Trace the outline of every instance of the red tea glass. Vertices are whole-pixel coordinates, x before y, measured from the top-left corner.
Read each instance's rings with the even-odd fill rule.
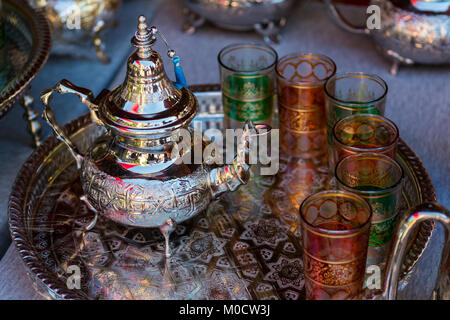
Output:
[[[382,116],[366,114],[356,114],[344,118],[337,122],[333,129],[333,158],[336,163],[347,156],[358,153],[369,152],[383,154],[392,158],[395,158],[399,136],[399,132],[397,126],[390,120]],[[335,162],[331,165],[335,168]]]
[[[362,297],[371,218],[372,214],[371,208],[367,201],[355,194],[345,191],[327,190],[312,195],[305,199],[300,207],[300,220],[304,253],[303,257],[305,272],[306,298],[310,300],[345,299],[357,299]]]
[[[326,144],[325,96],[324,89],[324,85],[325,81],[335,74],[336,66],[332,59],[323,55],[312,53],[300,53],[283,57],[276,65],[278,100],[280,137],[281,149],[289,154],[304,158],[310,158],[315,157],[326,152]]]

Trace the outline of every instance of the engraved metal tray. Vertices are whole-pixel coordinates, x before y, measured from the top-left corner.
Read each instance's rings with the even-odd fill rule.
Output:
[[[86,232],[79,228],[92,219],[93,215],[80,200],[81,188],[75,164],[67,148],[52,136],[33,153],[23,166],[13,187],[9,206],[11,235],[22,259],[40,292],[58,299],[305,299],[303,266],[297,215],[299,204],[307,195],[328,187],[328,171],[324,159],[294,160],[284,155],[280,156],[280,172],[275,176],[258,176],[234,193],[230,193],[211,203],[207,211],[178,226],[171,239],[174,255],[168,267],[164,266],[164,242],[159,230],[126,227],[101,218],[93,230]],[[414,152],[400,139],[398,158],[406,173],[402,204],[402,210],[422,202],[435,201],[435,193],[427,172]],[[200,109],[196,120],[201,120],[204,128],[222,128],[223,117],[219,87],[215,85],[192,86],[199,100]],[[408,272],[415,272],[414,266],[427,245],[434,227],[433,223],[424,223],[411,238],[407,256],[403,266],[403,282],[408,281]],[[85,150],[105,130],[91,123],[87,113],[65,127],[81,150]],[[75,268],[80,272],[79,284],[73,279]]]
[[[50,51],[51,43],[51,39],[50,28],[48,22],[41,12],[34,10],[26,2],[19,0],[3,0],[3,16],[5,28],[6,40],[6,52],[7,60],[6,65],[10,69],[4,83],[0,89],[0,119],[9,111],[16,101],[20,98],[31,81],[38,73],[47,60]],[[5,66],[0,66],[3,70]]]

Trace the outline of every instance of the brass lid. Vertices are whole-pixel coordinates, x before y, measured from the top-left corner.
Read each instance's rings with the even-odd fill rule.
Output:
[[[178,128],[187,126],[197,113],[198,103],[194,95],[187,88],[177,89],[167,77],[161,57],[152,47],[156,40],[156,35],[158,31],[156,27],[148,27],[145,16],[139,16],[137,30],[131,42],[138,49],[128,58],[127,67],[127,73],[124,83],[113,90],[99,105],[98,115],[101,121],[107,126],[118,133],[124,135],[148,138],[156,138],[169,135]],[[169,57],[174,55],[169,49]]]

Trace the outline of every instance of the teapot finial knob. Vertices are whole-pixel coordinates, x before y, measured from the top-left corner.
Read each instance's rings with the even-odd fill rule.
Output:
[[[144,15],[140,15],[138,18],[138,23],[139,21],[138,28],[138,34],[141,35],[148,33],[148,26],[146,22],[146,17]]]
[[[148,26],[146,17],[143,15],[138,16],[138,23],[137,30],[134,36],[131,41],[132,45],[133,45],[139,49],[138,54],[141,58],[147,58],[149,55],[150,49],[156,40],[157,27],[153,27],[149,28]]]

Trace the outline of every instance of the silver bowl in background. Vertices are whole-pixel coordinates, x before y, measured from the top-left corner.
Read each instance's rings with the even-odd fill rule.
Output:
[[[278,43],[280,39],[279,33],[281,29],[285,24],[289,11],[297,0],[230,0],[226,1],[222,0],[181,0],[187,9],[186,12],[187,20],[184,26],[184,31],[188,33],[193,33],[201,25],[208,21],[222,28],[231,30],[246,31],[254,30],[264,36],[266,42]]]

